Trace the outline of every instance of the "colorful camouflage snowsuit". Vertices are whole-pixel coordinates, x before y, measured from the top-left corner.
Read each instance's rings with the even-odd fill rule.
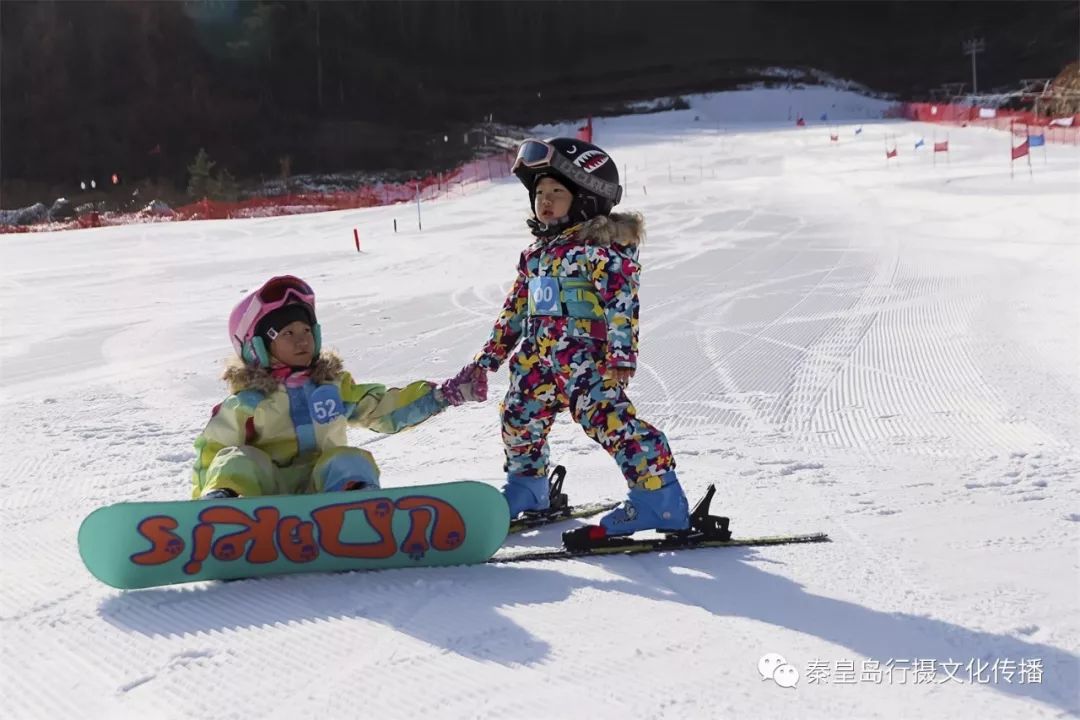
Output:
[[[516,279],[490,337],[475,361],[484,368],[496,370],[522,340],[520,349],[510,358],[510,385],[501,407],[507,473],[528,476],[544,476],[548,468],[547,436],[559,411],[567,407],[581,427],[617,461],[629,486],[652,489],[659,484],[658,476],[674,468],[675,464],[665,435],[638,417],[622,386],[616,380],[603,378],[606,368],[636,368],[638,332],[638,246],[644,231],[641,215],[616,213],[587,220],[550,239],[539,238],[521,254]]]

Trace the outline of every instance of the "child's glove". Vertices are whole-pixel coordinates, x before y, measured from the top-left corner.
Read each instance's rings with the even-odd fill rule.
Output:
[[[452,378],[445,381],[439,386],[439,390],[448,403],[453,406],[457,406],[467,402],[481,402],[487,400],[487,371],[479,367],[473,362],[464,367]]]

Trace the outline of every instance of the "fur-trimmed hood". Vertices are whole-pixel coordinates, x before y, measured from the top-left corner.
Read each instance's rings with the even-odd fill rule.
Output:
[[[271,375],[269,369],[245,365],[239,358],[233,357],[228,360],[222,378],[228,384],[230,393],[237,393],[244,390],[255,390],[267,395],[277,390],[281,383]],[[329,351],[322,351],[311,371],[310,379],[318,384],[332,382],[344,371],[343,362],[339,356]]]
[[[548,242],[562,243],[568,238],[573,238],[574,241],[596,246],[617,246],[636,247],[645,240],[645,222],[641,213],[631,212],[629,213],[612,213],[608,216],[596,216],[570,229],[571,231],[559,235]]]

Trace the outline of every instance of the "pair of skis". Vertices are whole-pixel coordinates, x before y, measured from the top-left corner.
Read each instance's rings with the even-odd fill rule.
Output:
[[[716,486],[710,485],[705,495],[697,504],[691,514],[689,530],[663,533],[662,537],[639,539],[628,537],[607,537],[593,526],[580,527],[563,533],[563,548],[504,548],[486,562],[501,563],[565,559],[614,554],[637,554],[714,547],[739,547],[828,542],[828,536],[823,533],[733,538],[729,529],[730,518],[711,515],[710,508]],[[510,523],[509,534],[515,534],[566,520],[590,517],[616,507],[618,502],[592,503],[570,506],[567,495],[561,490],[567,470],[561,465],[555,467],[549,479],[549,510],[527,513]]]

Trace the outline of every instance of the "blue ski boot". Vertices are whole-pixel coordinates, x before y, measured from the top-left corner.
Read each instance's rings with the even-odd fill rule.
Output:
[[[688,502],[674,471],[670,471],[657,478],[650,479],[653,484],[659,479],[659,487],[654,489],[634,488],[629,489],[629,497],[623,504],[600,519],[600,525],[605,531],[606,536],[625,536],[641,530],[684,531],[689,529],[690,521]]]
[[[507,484],[503,486],[502,491],[507,501],[509,507],[511,521],[525,511],[540,511],[549,509],[549,484],[546,476],[528,476],[510,473],[507,477]]]

